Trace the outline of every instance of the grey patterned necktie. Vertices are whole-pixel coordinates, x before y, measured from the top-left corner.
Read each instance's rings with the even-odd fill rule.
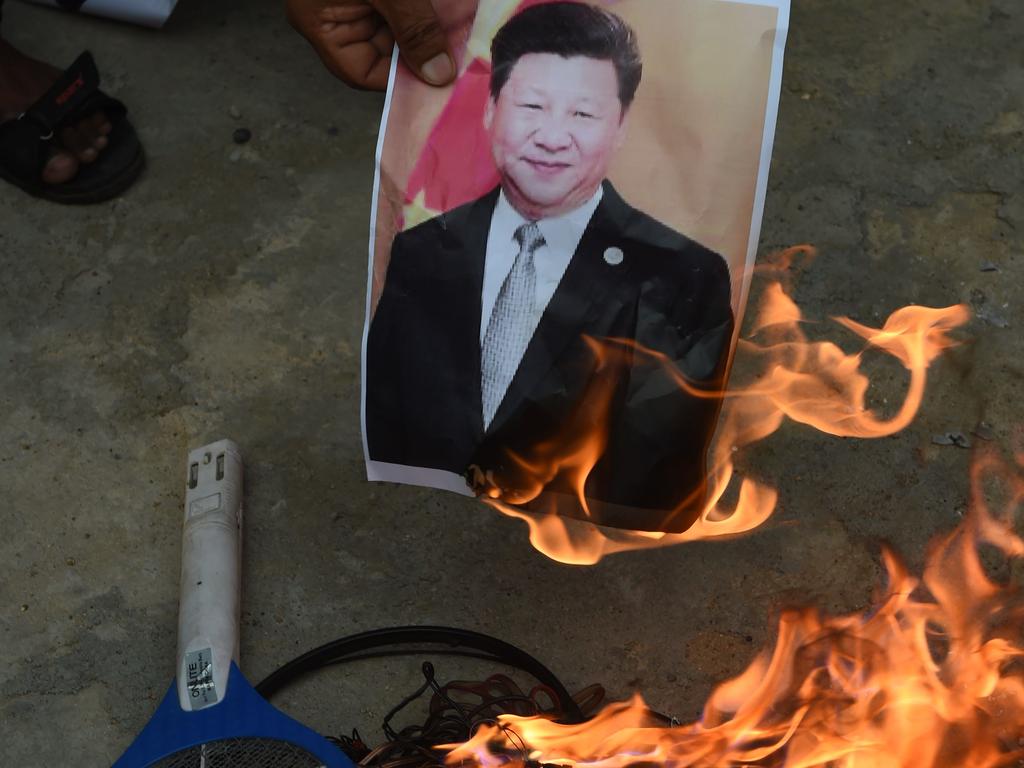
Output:
[[[535,222],[527,222],[515,230],[514,237],[520,249],[509,273],[502,284],[489,319],[481,351],[482,412],[485,430],[489,426],[500,404],[524,354],[534,331],[532,319],[536,300],[536,272],[533,253],[546,242]]]

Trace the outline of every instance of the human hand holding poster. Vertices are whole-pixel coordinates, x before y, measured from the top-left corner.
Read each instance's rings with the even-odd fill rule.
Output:
[[[431,89],[395,59],[381,128],[372,222],[363,373],[363,431],[369,477],[473,493],[523,507],[635,530],[683,531],[701,512],[706,488],[706,465],[759,234],[780,84],[789,0],[612,0],[592,3],[497,0],[444,0],[436,4],[461,63],[459,79],[447,89]]]

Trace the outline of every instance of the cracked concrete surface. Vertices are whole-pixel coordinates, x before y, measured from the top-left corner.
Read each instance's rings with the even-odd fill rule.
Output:
[[[833,439],[792,424],[744,456],[741,468],[780,487],[780,510],[764,528],[745,538],[612,557],[592,568],[559,567],[531,551],[521,526],[472,501],[439,492],[365,483],[358,423],[358,382],[372,157],[382,97],[344,89],[284,23],[278,2],[182,3],[166,30],[154,32],[7,3],[4,35],[37,56],[66,64],[85,46],[96,54],[107,88],[128,103],[151,160],[143,180],[120,201],[84,209],[57,208],[0,187],[0,560],[0,711],[0,765],[109,765],[146,721],[173,675],[182,465],[188,446],[231,434],[248,460],[242,667],[254,681],[303,650],[352,632],[400,623],[448,623],[498,635],[538,655],[574,689],[599,680],[619,697],[640,688],[653,705],[682,719],[694,718],[714,683],[739,671],[772,636],[779,607],[810,600],[833,612],[863,607],[879,574],[878,542],[889,541],[918,567],[928,538],[956,523],[967,504],[969,450],[933,444],[932,436],[986,422],[1004,446],[1022,421],[1024,222],[1024,9],[1017,0],[795,0],[775,152],[762,237],[762,252],[809,241],[821,254],[795,288],[813,334],[857,345],[826,318],[843,314],[871,324],[904,304],[970,304],[977,316],[961,336],[968,341],[934,365],[921,414],[906,431],[877,441]],[[416,684],[419,658],[337,668],[284,691],[275,704],[330,734],[357,728],[372,742],[383,714]],[[870,360],[878,377],[871,401],[899,400],[906,376],[884,361]],[[437,673],[449,679],[490,670],[442,658]],[[254,139],[240,148],[230,138],[243,125]]]

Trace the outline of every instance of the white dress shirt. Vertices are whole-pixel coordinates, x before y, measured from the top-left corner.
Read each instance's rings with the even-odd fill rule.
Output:
[[[594,195],[578,208],[560,216],[541,219],[536,222],[546,243],[534,252],[534,262],[537,276],[535,305],[531,331],[535,330],[544,312],[564,274],[603,195],[603,188],[599,185]],[[510,271],[520,248],[514,237],[515,231],[527,221],[515,210],[501,191],[491,220],[487,241],[482,292],[482,308],[479,336],[482,345],[494,306],[502,285]]]

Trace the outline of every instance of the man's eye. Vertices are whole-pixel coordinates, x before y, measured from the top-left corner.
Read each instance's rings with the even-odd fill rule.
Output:
[[[586,112],[582,111],[576,111],[574,114],[575,117],[586,119],[593,119],[595,116],[591,113]]]
[[[540,104],[534,103],[522,103],[518,105],[523,108],[534,110],[539,110],[542,108]]]

